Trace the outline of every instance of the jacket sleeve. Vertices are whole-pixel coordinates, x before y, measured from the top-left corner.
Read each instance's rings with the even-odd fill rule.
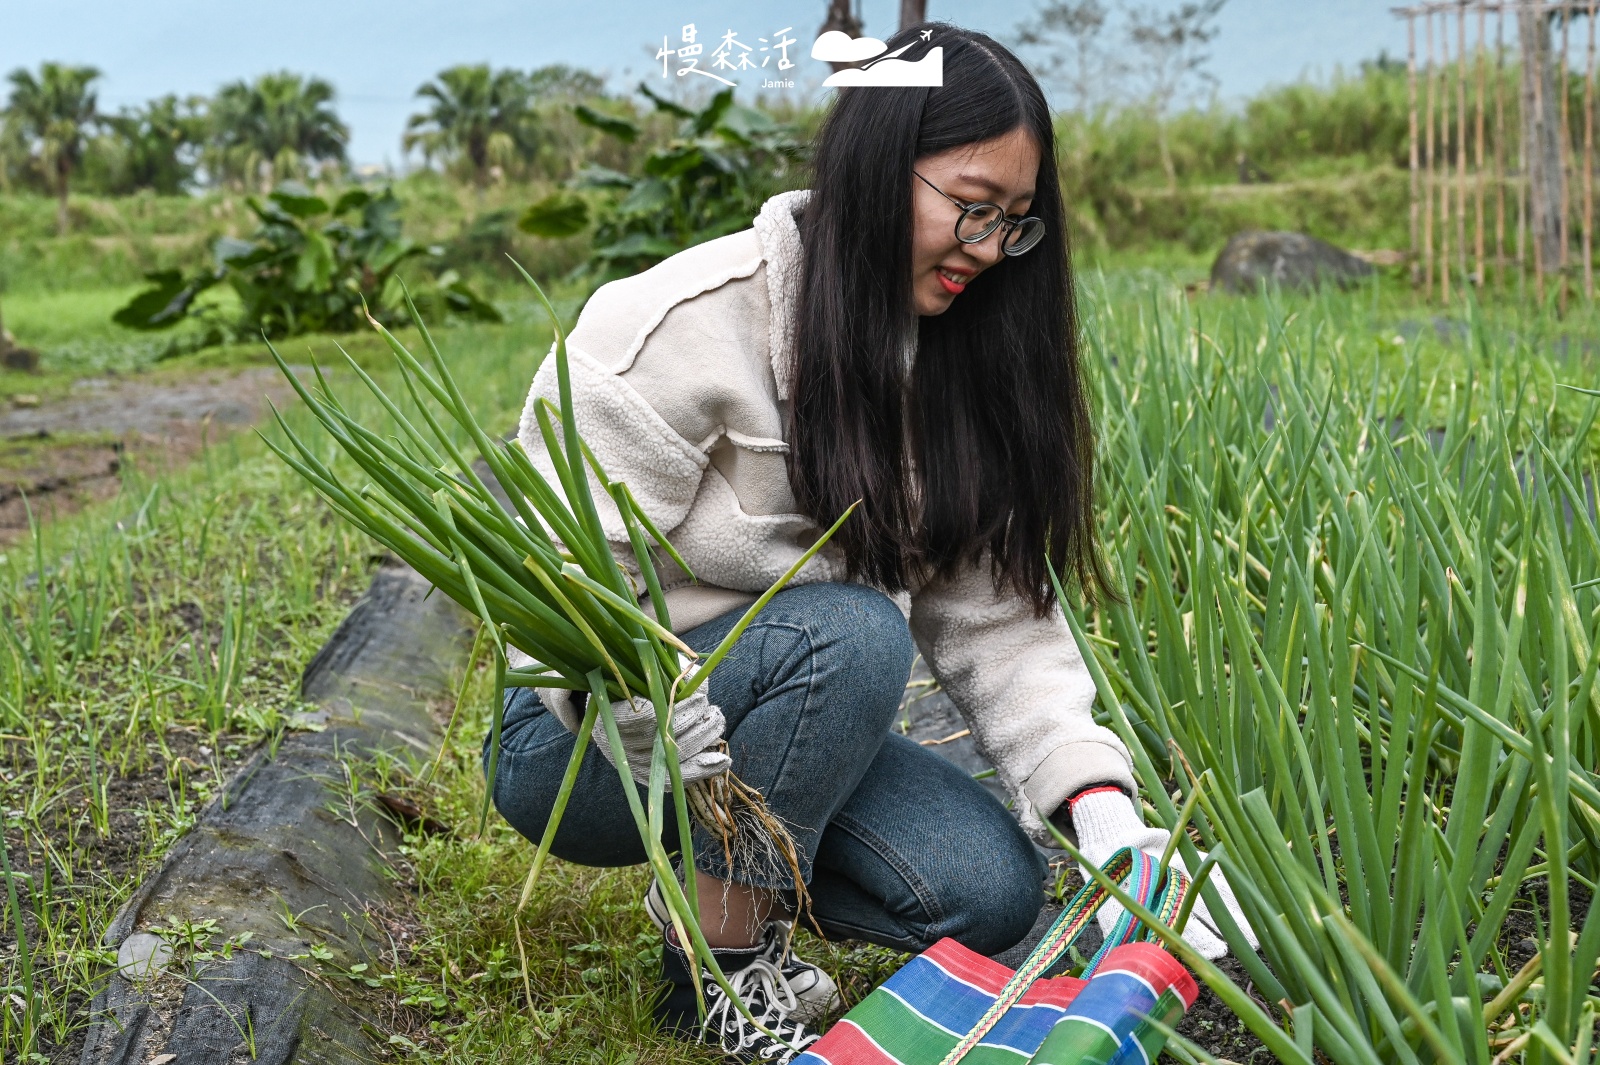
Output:
[[[1091,783],[1117,782],[1136,794],[1130,756],[1118,737],[1091,717],[1096,689],[1059,604],[1043,619],[1035,617],[1030,603],[1015,594],[995,592],[986,556],[953,577],[937,578],[912,596],[911,631],[932,673],[965,718],[979,749],[994,765],[1012,798],[1022,826],[1043,842],[1048,835],[1042,823],[1070,794]]]

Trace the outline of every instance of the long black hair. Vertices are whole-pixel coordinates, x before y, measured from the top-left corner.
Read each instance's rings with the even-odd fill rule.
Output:
[[[801,511],[826,525],[858,498],[863,505],[836,535],[852,575],[894,591],[906,588],[914,578],[950,573],[989,550],[996,592],[1008,585],[1044,616],[1055,600],[1045,560],[1088,601],[1114,592],[1099,552],[1094,515],[1094,435],[1079,356],[1077,318],[1051,116],[1042,90],[1015,54],[983,33],[929,20],[886,40],[889,51],[910,43],[900,59],[917,60],[933,47],[944,48],[942,87],[842,87],[819,131],[812,152],[811,192],[799,222],[805,256],[787,424],[789,477]],[[1030,213],[1045,221],[1045,237],[1029,251],[980,272],[942,315],[916,316],[912,293],[912,166],[924,156],[1004,135],[1020,127],[1032,135],[1041,156]],[[915,357],[908,382],[902,351],[914,339]]]

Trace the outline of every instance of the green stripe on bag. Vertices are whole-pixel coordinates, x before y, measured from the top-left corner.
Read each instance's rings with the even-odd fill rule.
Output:
[[[895,995],[885,992],[871,994],[850,1011],[849,1018],[865,1031],[886,1053],[902,1062],[940,1061],[956,1044],[960,1034],[949,1032],[917,1013]]]
[[[916,1011],[890,991],[881,988],[852,1009],[849,1019],[856,1023],[888,1054],[904,1063],[936,1062],[940,1060],[954,1048],[959,1037]],[[1030,1055],[1023,1051],[991,1045],[979,1045],[962,1058],[963,1065],[1018,1065],[1029,1060]]]

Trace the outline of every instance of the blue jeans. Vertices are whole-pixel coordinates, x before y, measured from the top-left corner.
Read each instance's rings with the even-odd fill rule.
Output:
[[[1004,951],[1028,933],[1042,905],[1043,857],[1001,803],[961,769],[892,729],[915,655],[905,618],[889,598],[863,585],[816,583],[787,588],[770,601],[709,679],[709,698],[723,711],[734,774],[763,794],[770,809],[788,825],[796,841],[815,920],[829,939],[861,939],[904,951],[919,951],[948,936],[985,955]],[[535,843],[541,838],[576,740],[528,687],[507,689],[494,803],[510,824]],[[647,860],[616,770],[591,744],[551,848],[556,857],[585,866],[619,866]],[[682,634],[684,641],[703,655],[715,647],[743,613],[737,609]],[[695,828],[696,869],[729,880],[721,849]],[[765,879],[740,867],[734,879],[781,890],[783,877]],[[670,851],[677,851],[676,823],[669,809],[663,840]]]

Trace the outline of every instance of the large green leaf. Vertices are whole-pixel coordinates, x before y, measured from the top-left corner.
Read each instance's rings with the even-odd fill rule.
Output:
[[[270,200],[285,212],[295,218],[304,219],[329,212],[329,206],[326,201],[298,182],[285,181],[279,184],[269,196]]]
[[[386,189],[382,195],[371,197],[362,207],[362,228],[370,240],[376,242],[401,240],[403,224],[400,214],[401,203],[391,190]]]
[[[299,220],[275,201],[269,199],[264,201],[254,196],[249,196],[244,199],[247,206],[265,225],[279,225],[295,229],[299,229]]]
[[[718,92],[706,106],[694,116],[691,125],[691,134],[696,135],[704,134],[714,128],[732,105],[733,89],[729,87]]]
[[[717,127],[717,133],[728,135],[747,142],[758,136],[774,133],[781,128],[777,122],[764,112],[740,105],[733,105],[727,109]]]
[[[690,144],[676,144],[671,147],[653,152],[645,159],[644,168],[646,173],[659,178],[669,179],[683,175],[702,165],[705,161],[704,154],[698,145]]]
[[[228,236],[222,236],[215,241],[212,248],[213,260],[219,268],[235,266],[243,267],[254,264],[273,254],[273,248]]]
[[[647,215],[670,208],[673,201],[672,188],[664,181],[652,178],[640,181],[626,197],[616,207],[617,214],[624,217],[628,216]]]
[[[691,119],[695,116],[695,112],[673,101],[661,96],[652,89],[648,82],[641,81],[637,90],[652,101],[659,110],[686,119]]]
[[[560,238],[574,235],[585,229],[590,220],[588,204],[582,197],[570,192],[558,191],[530,206],[517,222],[518,228],[533,235],[550,238]]]
[[[293,286],[297,291],[324,291],[329,287],[335,265],[333,248],[320,232],[308,230],[305,234],[305,245],[297,260],[294,273]]]
[[[373,198],[367,190],[355,187],[342,193],[333,208],[333,215],[341,215],[348,211],[364,208]]]
[[[591,164],[580,168],[572,182],[574,188],[631,188],[635,181],[633,177],[610,168]]]
[[[574,116],[581,122],[630,143],[637,139],[640,131],[635,124],[626,119],[602,113],[584,104],[573,105]]]
[[[642,257],[667,257],[682,249],[676,242],[640,233],[633,233],[594,252],[595,257],[603,259],[612,259]]]
[[[441,287],[446,295],[446,303],[454,313],[472,320],[498,323],[504,321],[504,317],[495,305],[480,296],[460,278],[452,279],[446,285],[442,276]]]
[[[146,275],[151,287],[136,295],[125,305],[113,314],[113,322],[125,327],[142,330],[161,330],[177,324],[187,315],[194,299],[220,279],[220,273],[205,272],[186,279],[178,270],[167,270]]]

